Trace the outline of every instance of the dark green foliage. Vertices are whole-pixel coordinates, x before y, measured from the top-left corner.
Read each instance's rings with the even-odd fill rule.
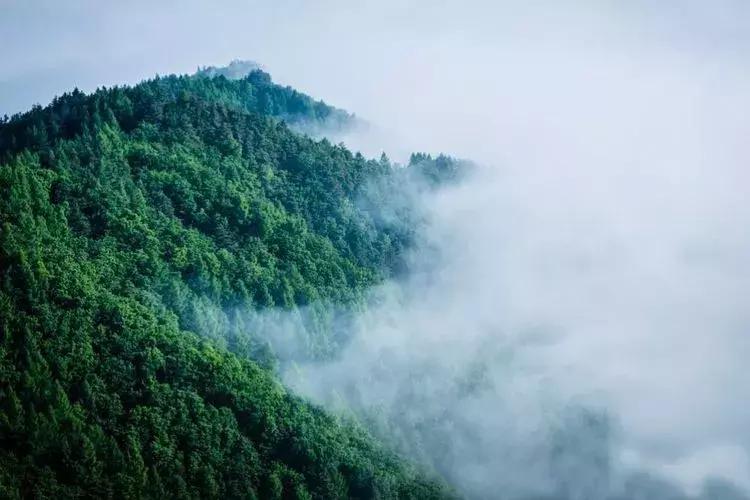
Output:
[[[474,168],[469,162],[463,161],[458,161],[453,158],[442,154],[433,159],[430,154],[422,153],[412,153],[409,163],[411,177],[416,178],[429,187],[434,187],[449,183],[454,183],[459,181],[470,174]]]
[[[341,422],[287,392],[268,370],[245,354],[259,354],[251,339],[210,337],[205,302],[218,310],[271,307],[290,308],[311,303],[355,304],[367,288],[395,269],[410,236],[400,225],[385,223],[368,211],[384,192],[367,186],[387,186],[399,172],[387,163],[366,160],[326,141],[317,142],[293,133],[271,115],[326,119],[326,112],[273,83],[258,71],[241,80],[174,76],[152,80],[131,88],[115,88],[86,95],[77,91],[0,124],[0,497],[88,498],[427,498],[447,496],[446,490],[375,444],[356,424]],[[312,356],[326,352],[325,340],[311,346]]]
[[[384,226],[371,215],[379,201],[371,196],[368,186],[385,183],[396,173],[390,164],[367,160],[327,141],[316,142],[291,132],[283,123],[247,110],[255,109],[253,96],[279,96],[273,107],[283,109],[285,90],[270,83],[255,85],[255,72],[246,79],[232,82],[224,78],[172,77],[148,81],[134,88],[102,90],[89,97],[77,92],[63,96],[46,109],[36,109],[0,127],[0,156],[8,161],[22,148],[38,155],[40,166],[53,175],[49,193],[52,203],[64,209],[68,227],[79,237],[87,258],[107,250],[114,252],[113,265],[119,267],[108,286],[119,290],[135,287],[153,290],[179,317],[183,328],[200,331],[194,297],[204,297],[220,307],[288,307],[316,302],[351,302],[360,298],[361,292],[397,265],[401,250],[408,242],[410,235],[397,225]],[[370,210],[360,209],[369,201]]]

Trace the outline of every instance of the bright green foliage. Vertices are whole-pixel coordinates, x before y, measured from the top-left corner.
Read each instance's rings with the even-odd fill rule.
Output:
[[[76,91],[0,125],[0,497],[73,498],[431,498],[449,495],[442,485],[427,478],[377,445],[359,426],[337,420],[287,392],[268,369],[247,357],[257,348],[231,337],[226,344],[206,335],[204,302],[218,308],[294,307],[312,303],[356,304],[368,287],[396,269],[410,235],[404,226],[383,221],[369,211],[400,175],[389,163],[366,160],[326,141],[316,142],[294,133],[274,117],[297,116],[321,121],[336,110],[272,84],[265,73],[253,72],[246,78],[162,77],[133,87],[101,90],[89,96]],[[313,346],[313,356],[329,349],[325,339]]]
[[[349,303],[357,300],[364,290],[398,265],[400,252],[409,240],[408,224],[384,225],[359,206],[378,206],[377,191],[370,186],[393,184],[395,172],[391,164],[367,160],[327,141],[316,142],[293,133],[279,121],[250,111],[271,108],[284,114],[300,112],[298,102],[313,103],[307,96],[290,98],[287,89],[271,84],[266,74],[256,71],[243,80],[231,81],[224,78],[170,77],[149,81],[135,87],[100,91],[89,97],[77,91],[58,99],[47,109],[37,108],[0,127],[0,157],[9,161],[22,150],[38,154],[40,166],[50,177],[49,196],[53,204],[60,207],[86,258],[110,254],[108,285],[110,290],[148,289],[179,317],[181,328],[205,333],[205,313],[196,297],[223,308],[284,307],[326,302]],[[323,339],[311,348],[316,355],[330,350]]]

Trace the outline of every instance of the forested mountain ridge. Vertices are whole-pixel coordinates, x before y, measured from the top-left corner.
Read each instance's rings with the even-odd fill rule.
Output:
[[[245,77],[237,78],[236,73],[230,72],[233,77],[229,78],[219,68],[205,68],[192,75],[172,75],[145,81],[134,87],[118,87],[101,89],[90,96],[76,90],[56,98],[48,107],[34,106],[30,112],[17,114],[10,121],[6,116],[0,140],[0,150],[5,154],[25,148],[42,146],[49,139],[69,138],[82,132],[81,127],[92,119],[95,124],[110,116],[102,116],[106,109],[117,116],[119,126],[128,132],[140,120],[152,121],[158,118],[166,103],[175,103],[178,99],[199,96],[203,100],[220,104],[227,109],[261,114],[287,120],[292,123],[314,123],[325,128],[344,128],[353,123],[354,117],[345,111],[316,100],[290,87],[274,84],[269,74],[259,69],[253,69]]]
[[[341,112],[272,82],[266,73],[255,71],[238,80],[203,75],[156,78],[132,87],[104,88],[90,95],[75,91],[0,123],[0,431],[0,496],[12,498],[141,498],[435,498],[453,495],[447,488],[382,448],[357,424],[340,421],[289,393],[274,379],[272,354],[229,311],[216,323],[208,312],[358,302],[368,288],[399,268],[403,249],[411,243],[410,212],[383,221],[373,210],[411,171],[432,172],[435,179],[454,168],[449,160],[418,156],[414,169],[397,169],[385,159],[369,160],[325,140],[317,141],[291,131],[284,121],[325,121]],[[308,341],[311,357],[335,350],[337,340],[322,335]]]

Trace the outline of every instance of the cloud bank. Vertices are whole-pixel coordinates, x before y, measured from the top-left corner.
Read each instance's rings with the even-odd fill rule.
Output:
[[[466,45],[454,39],[421,48],[413,66],[398,74],[388,88],[388,95],[409,94],[408,113],[398,114],[399,99],[380,114],[398,117],[391,143],[358,135],[347,142],[356,148],[405,152],[417,148],[446,150],[479,159],[486,167],[468,183],[423,201],[432,221],[423,236],[427,246],[440,249],[440,260],[407,283],[392,283],[379,293],[375,307],[361,319],[355,340],[339,362],[292,373],[289,383],[325,404],[361,411],[387,434],[399,429],[395,441],[408,452],[434,465],[465,493],[476,498],[743,498],[750,489],[750,387],[745,366],[750,352],[750,230],[746,197],[749,123],[741,110],[748,108],[747,71],[731,52],[740,45],[700,45],[701,40],[667,34],[668,41],[608,39],[603,45],[588,47],[575,40],[557,45],[536,37],[505,46]]]

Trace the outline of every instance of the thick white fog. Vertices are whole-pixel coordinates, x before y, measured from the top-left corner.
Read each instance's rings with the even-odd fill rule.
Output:
[[[746,200],[750,191],[750,4],[738,1],[698,2],[657,2],[377,2],[353,3],[245,2],[143,4],[117,13],[92,2],[74,2],[63,18],[69,26],[56,25],[57,2],[7,2],[5,7],[27,22],[12,27],[6,16],[0,25],[11,40],[8,59],[0,72],[0,113],[13,112],[65,90],[71,80],[86,88],[244,58],[260,61],[276,79],[355,113],[372,123],[368,130],[339,138],[354,149],[403,161],[412,150],[443,152],[477,161],[483,168],[460,186],[421,198],[430,222],[411,258],[420,272],[375,291],[376,303],[359,320],[353,341],[336,363],[301,366],[286,378],[300,392],[334,408],[358,408],[393,427],[399,447],[441,469],[464,494],[479,498],[676,498],[680,495],[720,498],[720,479],[750,493],[750,209]],[[439,259],[425,264],[419,253],[427,246],[438,249]],[[47,87],[35,89],[23,84],[44,74]],[[56,52],[46,26],[61,37]]]
[[[750,350],[750,210],[745,202],[750,186],[747,108],[750,96],[746,63],[737,58],[733,41],[701,40],[701,33],[671,33],[667,22],[660,36],[616,31],[644,27],[645,17],[622,21],[614,9],[609,16],[590,18],[575,31],[544,18],[519,35],[500,35],[493,45],[454,37],[426,47],[388,86],[378,120],[399,134],[390,150],[419,145],[472,157],[487,166],[484,172],[461,187],[426,201],[432,224],[426,235],[444,257],[428,282],[398,284],[407,298],[389,301],[363,319],[359,338],[340,364],[306,373],[307,390],[321,398],[347,391],[388,412],[409,412],[406,426],[425,425],[448,414],[458,429],[431,437],[451,441],[428,449],[454,455],[454,480],[471,494],[486,497],[497,491],[593,498],[622,493],[630,471],[645,471],[675,484],[687,495],[698,495],[709,478],[724,478],[745,489],[750,488],[750,387],[745,366]],[[570,445],[581,455],[565,458],[563,467],[546,461],[555,440],[550,434],[570,406],[592,407],[608,413],[612,424],[611,473],[605,482],[582,443]],[[454,386],[477,361],[484,367],[487,389],[468,396]],[[718,6],[693,13],[696,26],[716,21]],[[351,137],[350,144],[366,147],[385,138]],[[561,486],[558,474],[577,484]],[[676,8],[675,25],[686,20]],[[471,432],[480,437],[467,446]],[[566,14],[565,21],[583,22]]]
[[[453,467],[451,479],[471,493],[486,498],[491,491],[560,494],[559,474],[573,481],[579,498],[601,498],[622,488],[620,470],[645,470],[679,484],[687,493],[698,494],[707,478],[724,478],[744,487],[750,486],[748,384],[744,367],[748,354],[748,254],[747,221],[735,186],[715,197],[686,182],[682,194],[662,180],[610,171],[611,165],[586,177],[488,172],[462,186],[426,200],[432,220],[426,236],[442,257],[436,267],[382,291],[381,304],[362,317],[355,341],[337,364],[309,366],[290,374],[291,383],[324,402],[336,405],[338,398],[386,413],[423,445],[428,456],[439,450]],[[582,429],[574,410],[584,408],[609,415],[609,442],[581,444],[602,437],[597,429]],[[591,484],[605,480],[587,448],[611,458],[611,476],[604,490]],[[568,465],[550,463],[558,439],[572,440]],[[558,426],[576,435],[563,438],[553,435]],[[588,192],[599,181],[604,192]],[[576,424],[566,422],[571,410]],[[611,189],[604,181],[612,175]]]
[[[399,300],[386,293],[385,303],[363,318],[357,340],[337,365],[308,368],[299,387],[334,405],[338,398],[380,410],[404,427],[405,439],[442,465],[462,491],[484,499],[499,491],[511,496],[667,498],[669,488],[649,490],[628,485],[636,473],[648,473],[686,495],[714,498],[710,480],[721,477],[746,490],[750,487],[750,387],[745,366],[750,352],[750,212],[745,201],[750,188],[747,108],[750,96],[746,67],[728,47],[698,46],[690,35],[680,40],[620,39],[609,30],[622,27],[618,19],[595,18],[590,40],[567,39],[569,29],[542,19],[544,30],[488,45],[452,37],[424,48],[389,84],[373,113],[391,134],[348,138],[352,146],[405,152],[417,147],[456,153],[481,161],[486,170],[459,188],[424,201],[432,220],[426,236],[444,258],[428,279],[397,285]],[[586,427],[571,408],[588,408],[607,414],[609,443],[590,443],[602,433]],[[462,387],[479,365],[484,388],[470,395]],[[565,458],[554,458],[560,438],[569,444]],[[557,30],[560,39],[544,38]]]

